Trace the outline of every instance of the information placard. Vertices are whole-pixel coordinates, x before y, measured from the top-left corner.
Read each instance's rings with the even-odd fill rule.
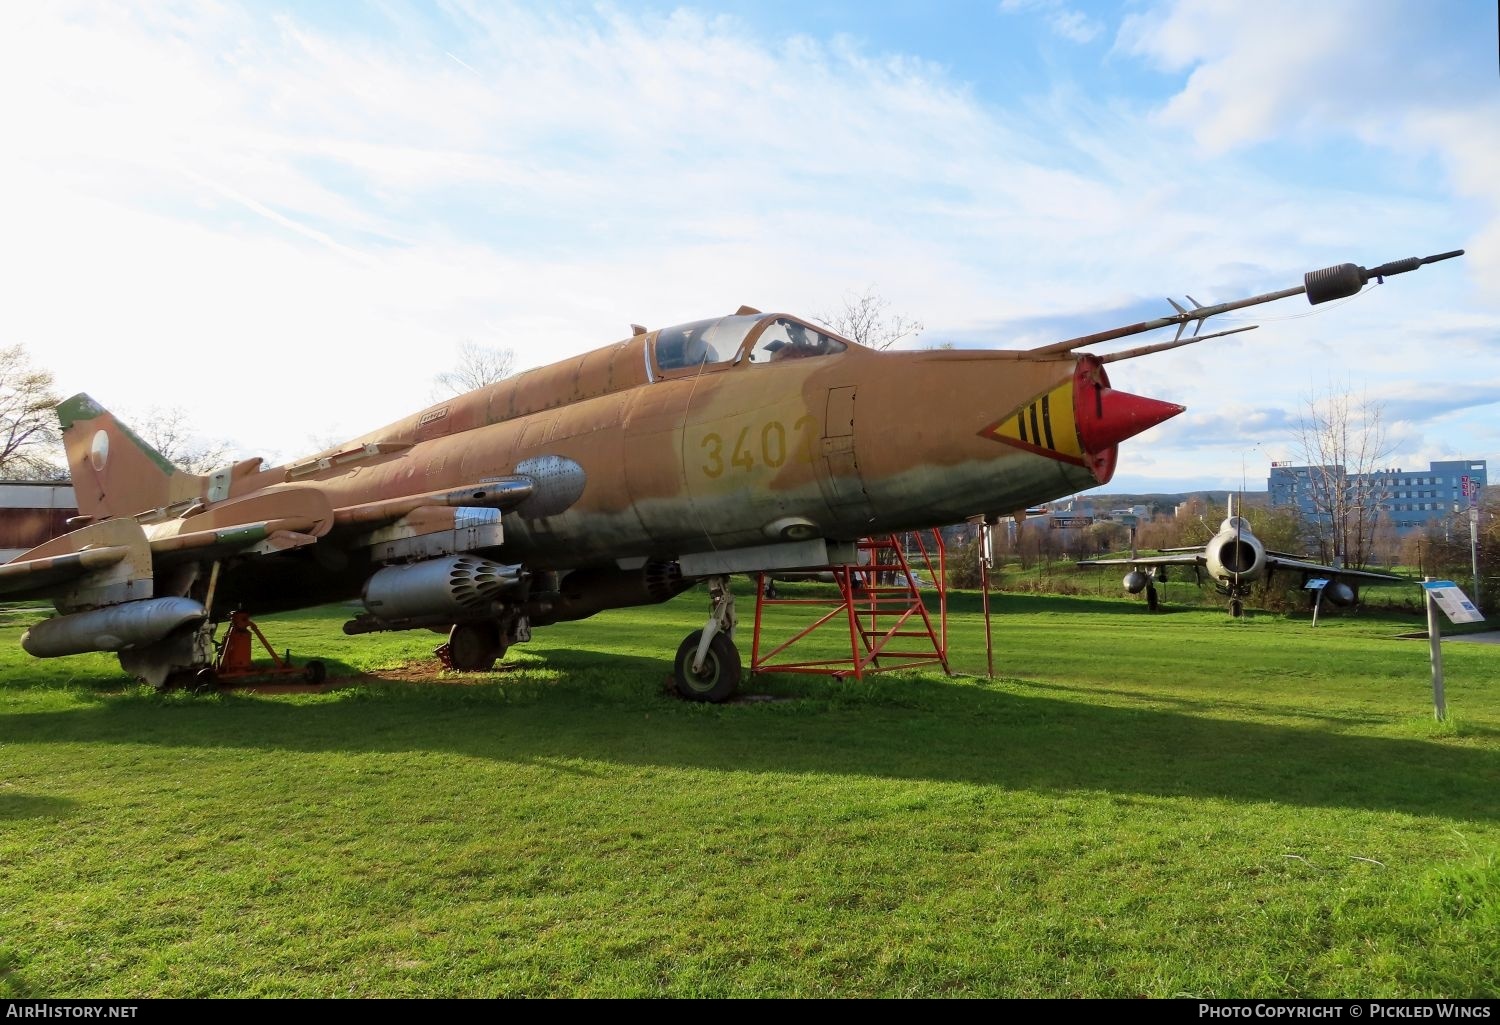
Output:
[[[1423,587],[1436,604],[1453,623],[1458,624],[1484,621],[1484,617],[1472,602],[1453,581],[1424,581]]]

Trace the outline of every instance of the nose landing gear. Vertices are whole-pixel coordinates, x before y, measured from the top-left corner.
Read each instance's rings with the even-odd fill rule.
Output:
[[[685,700],[716,703],[725,701],[735,693],[740,682],[742,667],[739,653],[733,641],[737,619],[728,576],[719,575],[707,578],[712,607],[704,628],[690,633],[681,644],[674,660],[674,679],[678,695]]]

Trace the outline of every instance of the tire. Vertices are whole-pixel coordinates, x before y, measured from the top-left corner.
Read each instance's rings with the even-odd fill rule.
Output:
[[[1159,607],[1159,602],[1157,589],[1153,586],[1147,586],[1146,593],[1146,599],[1148,610],[1152,612],[1158,611]]]
[[[695,675],[691,669],[702,635],[702,630],[697,630],[687,636],[679,647],[674,663],[674,677],[678,695],[685,700],[700,702],[719,703],[731,697],[737,689],[741,676],[741,662],[738,650],[725,634],[719,633],[713,637],[706,655],[702,672]]]
[[[202,667],[191,673],[189,687],[194,694],[209,694],[217,691],[217,675],[211,667]]]
[[[304,666],[304,679],[309,683],[315,685],[322,683],[326,678],[326,669],[323,663],[317,660],[311,660]]]
[[[1232,599],[1230,607],[1232,617],[1238,618],[1243,615],[1243,605],[1240,599]]]
[[[497,625],[486,623],[456,624],[449,633],[449,658],[455,670],[470,672],[482,672],[491,670],[503,650]]]

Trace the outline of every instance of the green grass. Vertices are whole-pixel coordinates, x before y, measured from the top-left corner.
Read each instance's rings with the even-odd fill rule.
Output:
[[[1220,608],[1143,613],[1138,600],[997,596],[996,680],[918,672],[847,682],[791,675],[753,678],[744,689],[784,699],[705,708],[664,695],[670,653],[705,612],[698,590],[669,604],[547,629],[481,682],[383,683],[381,673],[427,657],[441,638],[428,632],[346,638],[337,629],[347,610],[320,610],[266,621],[273,642],[369,678],[326,694],[158,694],[126,684],[109,656],[31,662],[13,643],[29,612],[0,623],[0,996],[418,995],[743,996],[1495,996],[1500,988],[1500,647],[1445,645],[1450,721],[1433,722],[1425,642],[1396,638],[1422,624],[1400,614],[1230,619]],[[985,650],[975,595],[954,596],[955,667],[982,674]]]

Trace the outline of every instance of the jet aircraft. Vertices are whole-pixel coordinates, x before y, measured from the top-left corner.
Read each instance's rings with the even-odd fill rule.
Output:
[[[1461,254],[1457,252],[1364,268],[1349,263],[1309,273],[1301,286],[1211,306],[1176,304],[1168,316],[1022,351],[873,351],[796,317],[743,307],[729,315],[651,331],[633,324],[628,338],[451,399],[306,458],[272,468],[250,458],[202,476],[181,472],[87,394],[66,399],[57,409],[80,512],[68,532],[0,567],[0,598],[51,600],[57,613],[26,632],[22,648],[43,659],[93,651],[116,652],[125,671],[156,687],[212,678],[215,626],[232,618],[359,598],[363,609],[343,626],[348,634],[424,628],[448,632],[447,656],[458,670],[484,670],[538,628],[616,608],[666,601],[699,581],[707,582],[711,614],[674,654],[677,691],[690,700],[721,701],[733,694],[741,673],[728,575],[850,563],[860,537],[1003,515],[1110,481],[1122,442],[1179,413],[1183,406],[1111,388],[1106,364],[1234,332],[1199,333],[1209,316],[1303,293],[1314,304],[1358,293],[1369,282]],[[1087,346],[1174,325],[1174,340],[1101,355],[1080,352]]]
[[[1363,584],[1397,584],[1410,582],[1390,574],[1324,565],[1280,552],[1269,551],[1253,533],[1244,517],[1236,514],[1232,495],[1227,515],[1215,535],[1204,546],[1164,549],[1157,555],[1078,561],[1079,567],[1129,566],[1122,584],[1130,594],[1145,593],[1148,610],[1156,611],[1159,605],[1156,584],[1168,581],[1168,574],[1176,567],[1200,583],[1207,577],[1219,594],[1230,599],[1231,616],[1242,616],[1244,602],[1256,582],[1269,581],[1277,572],[1299,575],[1303,587],[1316,578],[1324,581],[1319,590],[1334,604],[1347,607],[1357,601],[1357,587]]]

